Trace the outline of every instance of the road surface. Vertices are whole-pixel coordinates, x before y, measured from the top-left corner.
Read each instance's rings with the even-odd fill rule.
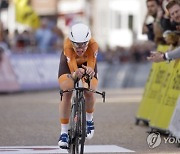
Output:
[[[38,148],[41,150],[55,150],[54,153],[64,153],[57,149],[57,141],[60,133],[59,118],[58,108],[59,98],[58,90],[53,90],[51,91],[18,93],[14,94],[1,94],[0,97],[0,153],[21,153],[20,150],[28,150],[28,147],[33,149],[33,147],[38,154]],[[165,153],[169,152],[178,153],[179,151],[175,144],[165,143],[163,140],[164,136],[162,136],[162,143],[157,147],[153,149],[149,147],[146,140],[148,135],[149,128],[141,123],[138,126],[134,124],[135,122],[135,116],[138,109],[139,103],[142,97],[143,89],[123,89],[121,90],[106,90],[107,95],[107,99],[106,103],[102,103],[99,97],[97,99],[96,108],[94,117],[95,125],[95,135],[93,139],[89,141],[86,141],[86,153],[107,153],[110,154],[124,152],[128,152],[133,151],[139,153]],[[106,149],[106,152],[102,151]]]

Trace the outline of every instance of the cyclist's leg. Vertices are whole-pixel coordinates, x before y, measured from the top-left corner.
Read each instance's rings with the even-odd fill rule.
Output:
[[[61,135],[59,141],[59,146],[64,147],[62,146],[67,147],[68,145],[68,139],[65,139],[69,137],[67,135],[68,133],[69,118],[70,114],[71,101],[72,93],[64,93],[62,98],[62,102],[61,100],[59,106],[60,117],[61,131]],[[73,88],[73,84],[74,84],[72,79],[70,78],[68,78],[68,74],[64,74],[59,77],[60,88],[63,90],[71,89]],[[64,139],[62,138],[64,135]]]
[[[84,95],[85,95],[86,106],[86,110],[88,113],[92,113],[94,110],[95,98],[94,93],[86,91],[85,91]],[[91,81],[90,88],[94,90],[98,89],[97,88],[98,81],[94,76]]]
[[[68,141],[65,139],[63,140],[61,138],[63,135],[64,134],[68,134],[68,130],[69,120],[70,113],[71,101],[72,93],[64,93],[62,99],[62,100],[59,105],[60,116],[61,130],[61,134],[60,140],[62,140],[62,141],[59,142],[59,145],[62,146],[68,146]],[[73,88],[73,84],[74,84],[72,80],[73,79],[71,79],[67,77],[69,75],[65,74],[61,76],[60,76],[59,80],[60,84],[60,88],[63,90],[71,89]],[[66,137],[68,136],[66,135],[65,135]],[[66,143],[61,143],[64,142]]]
[[[94,109],[95,99],[94,93],[86,91],[85,91],[84,95],[85,93],[86,108],[86,112],[90,114],[93,113]],[[97,63],[95,64],[95,68],[94,70],[95,74],[93,78],[91,79],[90,86],[91,89],[96,90],[97,88],[98,83],[97,70]],[[87,119],[88,121],[91,119]]]
[[[85,95],[86,107],[86,113],[87,129],[87,139],[91,139],[93,137],[94,131],[93,113],[94,112],[95,98],[94,93],[90,92],[87,92],[87,91],[83,94]],[[96,90],[98,82],[99,81],[95,78],[94,77],[91,81],[91,89]]]
[[[64,146],[64,147],[68,145],[68,129],[69,121],[70,111],[71,101],[72,93],[64,93],[62,99],[62,101],[60,101],[59,108],[60,115],[61,133],[58,144],[62,147]],[[59,70],[59,76],[58,74],[60,87],[63,90],[72,89],[74,85],[74,83],[71,77],[69,69],[67,63],[66,58],[62,52],[61,59]]]
[[[72,92],[67,92],[69,93],[64,93],[62,99],[62,100],[59,105],[60,116],[61,122],[62,123],[64,123],[65,122],[66,124],[68,119],[69,121],[70,111],[71,102]],[[72,79],[67,77],[69,75],[65,74],[61,76],[60,77],[59,79],[60,83],[60,87],[63,91],[64,90],[72,89],[74,85],[74,83]],[[66,118],[67,120],[65,120]]]

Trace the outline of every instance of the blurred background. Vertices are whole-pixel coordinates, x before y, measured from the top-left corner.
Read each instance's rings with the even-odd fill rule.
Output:
[[[62,29],[64,34],[68,33],[68,29],[71,24],[80,21],[85,23],[90,26],[94,36],[102,48],[104,49],[108,46],[113,47],[121,46],[128,47],[136,40],[144,40],[145,38],[141,31],[144,18],[146,10],[146,5],[145,1],[135,0],[129,0],[125,1],[121,0],[107,0],[103,1],[87,0],[29,0],[1,0],[1,20],[3,23],[4,29],[8,29],[10,35],[13,35],[15,31],[22,32],[26,30],[32,30],[28,25],[32,27],[37,28],[38,26],[35,20],[37,14],[39,19],[45,18],[48,20],[48,24],[52,29],[55,24],[58,28]],[[27,26],[22,25],[24,21],[27,25]],[[22,23],[20,24],[16,22]]]
[[[146,131],[146,126],[139,127],[135,126],[141,120],[147,124],[150,119],[144,116],[154,115],[156,121],[163,112],[162,119],[168,120],[164,118],[167,113],[161,111],[153,112],[162,107],[152,106],[151,104],[155,102],[159,105],[161,95],[163,101],[169,87],[165,90],[160,89],[170,81],[170,74],[176,88],[180,82],[178,66],[174,73],[165,71],[173,70],[173,62],[162,65],[158,65],[148,62],[146,58],[152,50],[156,50],[164,52],[171,50],[180,45],[179,33],[178,29],[180,23],[177,23],[171,19],[167,10],[165,7],[170,0],[0,0],[0,126],[0,146],[45,145],[57,145],[57,141],[60,128],[58,111],[59,99],[58,69],[64,40],[67,36],[70,27],[75,23],[82,22],[88,25],[92,31],[92,35],[99,45],[99,51],[97,56],[99,81],[99,90],[105,90],[107,97],[106,102],[108,103],[103,104],[101,98],[97,98],[95,117],[97,132],[94,139],[86,144],[108,144],[121,146],[143,153],[150,152],[146,141],[147,135]],[[153,152],[158,152],[165,153],[165,151],[171,152],[178,149],[173,148],[170,144],[160,144],[162,145]],[[177,91],[172,91],[173,98],[174,102],[170,103],[175,105],[175,94],[179,94],[179,90],[177,87]],[[149,96],[153,99],[149,105],[147,99],[141,99]],[[139,104],[140,106],[138,114],[137,113]],[[0,148],[0,152],[4,150]]]
[[[40,88],[53,87],[58,87],[56,79],[58,70],[59,59],[59,55],[62,51],[64,38],[66,37],[70,26],[77,22],[83,22],[89,26],[95,39],[99,45],[99,52],[98,56],[100,81],[99,88],[106,88],[139,87],[143,87],[146,81],[151,64],[146,61],[146,58],[150,51],[154,49],[156,45],[153,41],[149,41],[146,34],[142,34],[142,27],[147,10],[146,2],[141,0],[97,0],[41,0],[0,0],[0,27],[1,31],[0,36],[0,47],[9,55],[7,59],[12,70],[11,74],[14,73],[15,75],[13,80],[13,74],[9,80],[9,76],[10,70],[7,69],[7,63],[3,73],[1,73],[1,91],[6,91],[9,89],[4,84],[6,80],[15,81],[17,82],[11,85],[16,85],[15,88],[8,91],[33,89],[32,83],[35,85],[34,89],[37,89],[37,82],[41,85],[45,82],[48,85]],[[108,74],[114,74],[115,81],[107,82],[111,77],[103,74],[106,70],[113,71]],[[27,70],[35,72],[32,75],[28,74],[29,81],[25,76]],[[54,59],[47,55],[51,54]],[[44,54],[44,56],[37,55],[39,54]],[[45,63],[49,63],[47,67]],[[51,77],[47,75],[51,73]],[[39,81],[36,81],[38,77]]]

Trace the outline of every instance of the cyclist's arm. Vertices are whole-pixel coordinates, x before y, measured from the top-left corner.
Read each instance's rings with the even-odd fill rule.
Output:
[[[89,50],[87,64],[87,66],[92,68],[94,70],[96,62],[97,55],[98,51],[98,47],[97,43],[94,43],[90,46],[91,50]]]
[[[180,58],[180,47],[179,47],[174,50],[164,53],[156,51],[151,52],[151,55],[148,57],[146,58],[150,61],[157,62],[165,61],[166,60],[171,61],[171,60]]]
[[[84,73],[84,69],[82,68],[78,68],[76,58],[75,60],[75,55],[73,51],[69,50],[69,52],[66,52],[67,61],[71,74],[73,79],[76,80],[77,78],[81,79]]]
[[[75,53],[72,47],[70,40],[67,38],[66,40],[65,38],[64,45],[64,55],[66,56],[68,65],[71,73],[72,73],[76,70],[78,69],[77,64],[75,57]]]
[[[72,73],[78,69],[77,64],[75,57],[73,53],[70,49],[65,49],[65,52],[64,53],[67,59],[67,62],[71,73]]]

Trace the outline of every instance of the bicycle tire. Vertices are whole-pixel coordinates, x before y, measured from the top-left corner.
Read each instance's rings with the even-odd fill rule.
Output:
[[[76,123],[75,136],[74,141],[75,145],[75,149],[73,150],[75,150],[75,154],[79,154],[79,143],[81,131],[80,133],[80,126],[79,128],[81,119],[80,114],[81,110],[79,104],[79,100],[77,97],[76,99],[77,103],[76,101],[77,106],[76,117]]]
[[[83,154],[84,152],[84,146],[86,135],[86,115],[85,106],[85,102],[84,97],[81,97],[79,101],[79,105],[78,107],[79,109],[77,110],[81,111],[79,113],[79,123],[78,121],[79,127],[78,125],[79,129],[79,136],[80,134],[79,139],[79,148],[80,154]]]
[[[80,99],[78,99],[75,97],[74,96],[71,109],[70,126],[69,133],[70,139],[69,148],[68,152],[72,154],[83,154],[84,152],[84,146],[86,135],[86,117],[85,106],[85,102],[84,97],[80,97]]]
[[[77,106],[77,99],[74,97],[73,97],[71,109],[70,124],[69,132],[68,130],[70,140],[69,145],[68,153],[75,154],[76,152],[76,148],[75,150],[76,146],[75,147],[76,142],[75,140],[76,138],[76,134],[77,130],[76,130],[77,128],[76,123],[75,119],[76,121],[76,115],[78,107]]]

